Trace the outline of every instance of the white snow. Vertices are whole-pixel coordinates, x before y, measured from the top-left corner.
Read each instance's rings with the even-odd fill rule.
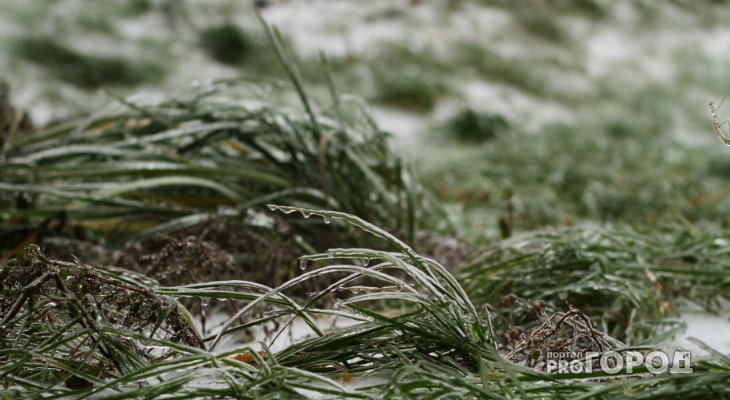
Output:
[[[708,352],[695,343],[689,340],[690,337],[698,339],[710,347],[722,353],[730,355],[730,312],[726,312],[719,315],[695,312],[696,313],[684,313],[681,318],[686,322],[688,327],[686,332],[681,336],[667,342],[666,344],[679,347],[690,351],[693,357],[707,355]]]

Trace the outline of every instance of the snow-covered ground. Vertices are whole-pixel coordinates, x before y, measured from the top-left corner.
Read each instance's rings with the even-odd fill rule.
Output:
[[[628,3],[599,2],[607,11],[607,21],[567,16],[557,23],[569,32],[572,42],[552,43],[528,34],[505,9],[481,5],[475,2],[373,0],[366,3],[348,0],[278,0],[261,10],[262,17],[292,39],[298,53],[306,58],[322,51],[332,57],[352,56],[366,59],[385,42],[403,43],[413,48],[426,47],[448,58],[452,47],[461,42],[481,43],[498,54],[533,68],[550,85],[568,87],[580,96],[591,93],[602,81],[615,80],[617,87],[625,87],[628,93],[647,84],[658,83],[670,88],[678,85],[678,74],[691,62],[699,68],[706,64],[707,78],[724,76],[723,44],[730,40],[730,29],[703,25],[700,17],[689,16],[670,5],[646,12],[658,14],[647,16]],[[251,3],[243,2],[234,5],[190,3],[178,19],[166,15],[162,5],[155,5],[155,11],[139,16],[114,18],[91,30],[71,21],[74,14],[94,13],[95,8],[79,11],[83,2],[67,0],[43,10],[49,21],[33,33],[65,37],[72,47],[81,50],[151,58],[163,48],[170,70],[165,79],[145,84],[134,91],[174,91],[195,79],[229,78],[237,75],[237,69],[213,62],[194,46],[196,39],[191,29],[231,20],[254,31],[258,26]],[[415,132],[425,131],[449,109],[449,103],[467,104],[479,109],[505,115],[532,132],[544,124],[557,121],[582,121],[589,114],[600,113],[600,109],[561,104],[554,96],[536,96],[494,79],[461,74],[474,66],[457,64],[454,78],[457,92],[442,102],[432,114],[409,115],[400,111],[383,111],[376,114],[385,129],[395,133],[410,145],[419,137]],[[18,100],[40,123],[109,99],[102,94],[89,96],[72,87],[49,80],[47,72],[11,57],[6,57],[0,61],[0,67],[11,72],[8,77]],[[678,126],[675,136],[688,136],[686,130],[697,127],[698,115],[708,100],[722,100],[725,92],[707,85],[692,85],[692,90],[681,91],[676,103],[666,102],[676,114],[685,114],[686,126]],[[30,15],[40,11],[32,5],[8,4],[9,11],[0,16],[0,32],[9,40],[26,32]],[[343,92],[365,95],[363,87],[340,87]],[[632,118],[632,107],[621,108],[625,118]],[[557,62],[558,67],[543,63],[542,59]],[[687,109],[687,104],[699,104],[698,108]],[[638,27],[656,24],[641,32]],[[13,45],[4,43],[6,54]],[[104,5],[95,5],[102,13]]]

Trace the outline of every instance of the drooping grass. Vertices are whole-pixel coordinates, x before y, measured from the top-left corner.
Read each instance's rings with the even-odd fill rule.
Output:
[[[33,312],[52,312],[54,324],[66,327],[83,326],[77,315],[109,306],[86,297],[67,305],[60,297],[51,302],[32,302],[4,289],[1,299],[16,303],[12,316],[5,307],[0,315],[15,322],[4,326],[4,340],[14,344],[0,350],[0,378],[7,383],[3,396],[38,396],[87,398],[93,396],[122,399],[182,397],[189,398],[252,397],[305,398],[314,395],[336,398],[429,398],[436,395],[464,398],[586,398],[645,397],[665,392],[668,396],[721,396],[727,393],[730,362],[726,356],[714,352],[710,359],[693,362],[694,374],[648,376],[639,374],[633,379],[605,382],[616,377],[602,372],[594,373],[591,381],[575,381],[588,375],[547,375],[504,359],[504,351],[497,348],[496,314],[478,309],[456,279],[440,264],[422,256],[390,233],[353,215],[337,212],[271,205],[272,210],[322,216],[325,222],[341,220],[385,241],[393,251],[352,248],[339,248],[301,258],[309,271],[275,288],[247,281],[219,281],[168,287],[146,283],[151,296],[224,299],[245,304],[225,325],[219,334],[205,339],[209,350],[177,344],[169,340],[151,338],[139,331],[114,328],[112,318],[96,319],[94,329],[68,330],[50,336],[37,335],[49,329],[49,324],[32,324]],[[215,349],[221,337],[277,319],[290,322],[295,318],[301,318],[312,328],[312,336],[274,353],[264,344],[246,345],[222,351]],[[74,280],[84,270],[86,279],[106,275],[108,280],[122,281],[130,287],[141,284],[92,266],[49,261],[33,246],[3,269],[4,283],[13,282],[12,289],[30,285],[27,295],[43,287],[30,284],[12,272],[16,266],[57,269],[60,277],[66,269]],[[138,365],[127,363],[118,365],[129,368],[122,375],[111,369],[101,369],[93,360],[107,358],[96,337],[103,337],[102,344],[117,343],[119,351],[150,345],[167,356]],[[285,293],[303,282],[346,271],[346,276],[301,303],[291,300]],[[353,320],[354,325],[327,330],[318,325],[318,314]],[[318,304],[329,293],[337,293],[343,299],[329,308]],[[39,330],[22,341],[16,340],[30,324]],[[365,277],[381,283],[363,288],[356,284]],[[86,354],[71,365],[66,362],[70,354]],[[270,308],[266,313],[253,312],[264,303]],[[79,295],[73,289],[64,291],[69,299]],[[46,349],[55,349],[54,357],[49,357]]]
[[[410,247],[381,228],[352,215],[337,212],[288,207],[270,206],[286,213],[299,211],[306,217],[316,213],[328,222],[334,219],[343,220],[389,243],[396,251],[392,252],[363,249],[334,249],[302,258],[302,262],[347,259],[365,260],[362,265],[336,264],[312,270],[273,289],[255,283],[242,281],[217,281],[167,288],[154,286],[154,296],[194,297],[228,299],[246,302],[246,306],[232,317],[217,336],[210,338],[209,347],[214,348],[222,336],[240,330],[239,317],[248,316],[246,326],[258,326],[274,318],[297,317],[305,319],[317,336],[273,354],[264,349],[260,355],[248,347],[218,355],[139,334],[144,329],[135,325],[128,331],[112,327],[116,320],[108,319],[96,320],[93,332],[103,332],[123,346],[135,347],[135,343],[151,343],[163,349],[168,361],[158,360],[141,365],[120,362],[118,368],[130,367],[121,374],[111,371],[102,376],[85,370],[85,360],[71,369],[60,367],[59,363],[46,358],[37,366],[27,357],[17,359],[13,356],[19,351],[0,352],[0,368],[12,391],[30,396],[34,393],[65,394],[67,390],[55,384],[70,380],[84,382],[81,386],[72,387],[81,398],[96,393],[114,393],[127,398],[135,398],[153,393],[193,393],[197,397],[215,396],[232,391],[260,397],[258,376],[287,371],[279,385],[262,387],[282,393],[297,394],[296,388],[307,388],[314,391],[356,394],[326,377],[332,376],[348,377],[384,373],[421,362],[458,374],[468,371],[485,373],[504,368],[532,375],[532,371],[516,366],[503,367],[491,341],[487,323],[452,276],[440,264],[416,254]],[[26,320],[33,317],[31,298],[17,295],[28,283],[11,268],[50,269],[46,285],[53,284],[55,277],[79,277],[90,283],[107,273],[89,266],[78,267],[48,260],[32,245],[4,268],[5,284],[13,290],[2,292],[7,305],[0,316],[17,322],[4,326],[8,340],[15,340]],[[284,295],[288,290],[310,279],[321,279],[324,275],[343,272],[348,273],[300,306]],[[93,305],[74,300],[68,308],[60,307],[54,302],[41,302],[42,310],[52,310],[56,324],[83,324],[84,319],[74,318],[76,314],[86,315]],[[357,325],[326,334],[310,315],[332,315],[355,320]],[[331,309],[319,309],[321,299],[329,293],[343,293],[354,292]],[[358,295],[348,287],[359,282],[364,276],[382,283]],[[93,333],[87,330],[70,336],[81,341],[75,351],[94,346]],[[180,371],[177,378],[160,380],[160,384],[150,386],[140,381],[146,377],[162,378],[174,369]],[[71,298],[86,297],[76,290],[75,281],[67,281],[74,287],[70,292],[61,285],[58,289]],[[265,302],[276,308],[256,317],[250,312]],[[190,386],[205,376],[213,376],[210,388]],[[48,340],[55,349],[57,342],[66,343],[68,335],[54,334]],[[373,302],[390,306],[380,311],[367,306]],[[388,309],[397,306],[403,309],[401,316],[395,316]],[[63,357],[74,345],[58,349],[58,357]],[[117,285],[121,288],[133,289],[131,280]],[[136,307],[130,317],[145,319]],[[51,372],[38,377],[35,373],[37,369]],[[110,290],[80,286],[78,290]],[[397,277],[390,271],[400,271],[406,280]],[[103,313],[110,303],[97,305]],[[402,370],[403,377],[410,378],[413,374]],[[23,375],[7,375],[22,369]],[[97,357],[107,356],[102,348]],[[35,340],[43,342],[45,337],[36,336]],[[28,288],[22,292],[33,296]],[[195,366],[206,368],[190,370]]]
[[[85,241],[97,246],[90,261],[120,265],[145,272],[169,284],[184,279],[203,280],[211,274],[222,277],[240,276],[242,264],[256,277],[277,284],[293,273],[280,265],[293,266],[295,255],[335,236],[349,235],[348,230],[326,233],[306,222],[261,216],[260,208],[269,201],[283,201],[296,205],[326,207],[356,213],[415,240],[419,218],[427,217],[431,210],[409,168],[388,146],[388,135],[380,130],[358,101],[336,99],[334,109],[314,102],[306,93],[287,48],[271,33],[274,45],[294,89],[279,81],[272,81],[278,88],[272,95],[242,81],[219,82],[194,88],[174,97],[140,97],[120,100],[118,105],[85,118],[29,136],[16,136],[6,150],[11,156],[2,161],[1,197],[5,221],[0,243],[6,260],[18,249],[32,241],[51,246],[58,255],[74,253],[75,246],[88,247]],[[302,107],[285,106],[274,100],[283,93],[300,97]],[[204,254],[214,262],[196,264],[197,269],[180,269],[180,265]],[[195,250],[188,253],[170,250],[181,247]]]
[[[365,122],[356,128],[325,114],[309,115],[295,109],[278,108],[272,104],[243,102],[233,97],[216,96],[216,91],[193,91],[176,99],[163,99],[134,103],[57,130],[49,130],[25,139],[24,143],[9,143],[8,154],[18,154],[3,161],[4,214],[18,224],[36,224],[62,210],[70,216],[67,227],[82,225],[94,238],[112,231],[118,239],[145,238],[195,225],[215,214],[218,207],[234,207],[228,218],[245,215],[245,210],[278,198],[295,204],[330,205],[336,208],[360,213],[395,229],[412,230],[415,226],[415,205],[418,188],[409,179],[407,166],[386,147],[387,135]],[[30,210],[18,208],[13,193],[27,193],[37,206]],[[306,241],[316,238],[304,224],[301,228]],[[123,227],[132,222],[131,230]],[[12,247],[18,243],[4,243]]]

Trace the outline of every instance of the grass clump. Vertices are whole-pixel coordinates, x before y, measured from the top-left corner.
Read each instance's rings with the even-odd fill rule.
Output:
[[[297,71],[278,38],[273,43],[295,88],[287,93],[300,96],[302,108],[281,105],[257,87],[234,81],[202,85],[176,97],[121,99],[116,107],[69,124],[51,128],[9,143],[9,157],[2,161],[3,182],[0,189],[4,213],[3,252],[4,256],[33,241],[52,246],[64,254],[89,241],[97,246],[90,261],[128,266],[170,283],[170,277],[203,279],[212,274],[226,279],[240,274],[241,270],[257,271],[274,283],[290,278],[291,271],[280,265],[293,266],[296,254],[347,232],[327,233],[298,220],[273,219],[262,215],[260,207],[273,200],[304,206],[329,207],[365,216],[415,240],[418,219],[430,212],[419,186],[412,177],[410,169],[388,146],[388,135],[380,130],[357,101],[336,102],[334,110],[318,106],[305,93]],[[182,276],[169,270],[200,256],[213,256],[216,262],[195,264],[201,268],[180,270]],[[352,109],[360,118],[341,119],[341,112]],[[188,254],[173,249],[200,247]],[[150,256],[157,267],[148,270]],[[115,252],[124,246],[124,256]],[[171,259],[169,252],[182,256]],[[211,243],[224,244],[220,249]],[[21,204],[16,199],[29,199]]]
[[[109,246],[119,246],[128,240],[142,240],[196,226],[217,218],[230,220],[246,216],[247,211],[275,199],[303,205],[327,205],[365,215],[394,229],[415,233],[419,187],[411,180],[408,168],[387,146],[387,135],[365,120],[350,126],[331,114],[290,109],[263,102],[254,103],[220,95],[220,87],[204,87],[175,98],[134,102],[126,100],[116,110],[10,142],[8,153],[17,155],[3,160],[2,200],[11,230],[36,229],[62,209],[69,216],[60,236],[73,237],[72,226],[82,226],[91,241],[110,237]],[[273,220],[258,227],[273,239],[281,236],[276,230],[287,225],[300,232],[302,243],[323,240],[306,223],[295,229],[291,224],[276,225]],[[15,193],[27,193],[34,203],[33,209],[17,207]],[[223,237],[225,223],[212,230]],[[4,242],[6,252],[19,243]],[[251,248],[243,243],[232,250]]]
[[[424,75],[419,72],[413,71],[407,71],[400,73],[393,73],[393,71],[384,71],[375,75],[375,80],[377,89],[377,93],[373,100],[379,103],[386,105],[398,107],[409,111],[426,112],[433,110],[437,103],[440,97],[448,93],[448,87],[439,81],[435,77]]]
[[[246,61],[251,57],[256,57],[255,53],[256,45],[246,32],[233,23],[228,22],[220,25],[209,27],[201,31],[199,35],[199,45],[208,55],[217,61],[225,64],[238,65]]]
[[[304,221],[264,215],[261,207],[271,201],[284,201],[292,205],[325,207],[356,213],[416,241],[419,220],[431,218],[432,207],[408,167],[388,146],[389,135],[379,129],[357,99],[337,99],[333,109],[319,105],[307,96],[287,50],[271,32],[274,46],[294,89],[274,80],[280,90],[234,81],[203,84],[177,96],[121,99],[115,106],[82,119],[13,140],[1,165],[0,202],[3,206],[2,255],[6,259],[27,244],[37,242],[61,255],[86,254],[89,262],[127,267],[152,276],[167,284],[246,276],[276,285],[296,275],[296,255],[337,238],[362,247],[373,242],[353,235],[346,225],[333,232]],[[276,96],[297,95],[303,104],[301,108],[276,102]],[[301,284],[299,296],[316,290]]]
[[[660,320],[670,317],[679,317],[678,309],[689,302],[710,312],[718,312],[721,299],[727,299],[727,282],[718,282],[717,278],[730,273],[724,260],[730,256],[726,249],[727,232],[703,233],[674,226],[648,234],[627,228],[601,229],[573,228],[552,232],[536,232],[490,246],[458,273],[458,277],[475,304],[490,304],[502,317],[494,322],[504,333],[511,328],[526,333],[525,324],[531,325],[542,308],[551,314],[565,307],[555,292],[562,294],[571,305],[592,315],[593,324],[611,336],[635,345],[657,340],[655,335],[663,329],[674,329],[668,337],[684,327],[680,323]]]
[[[64,81],[84,89],[93,89],[109,86],[134,86],[149,81],[161,78],[164,74],[164,69],[156,64],[134,62],[118,56],[100,56],[84,54],[61,43],[56,38],[41,36],[39,37],[25,37],[17,40],[14,47],[18,56],[47,69]]]
[[[510,127],[508,122],[501,114],[492,114],[475,110],[471,108],[464,108],[446,122],[446,130],[458,140],[468,142],[489,142],[505,132]]]
[[[72,366],[59,369],[59,363],[33,364],[30,357],[16,358],[17,345],[0,350],[0,369],[11,393],[30,395],[41,393],[86,396],[106,391],[133,398],[148,396],[152,393],[188,393],[193,397],[242,395],[258,397],[272,391],[300,398],[302,388],[317,392],[368,398],[394,389],[373,386],[360,395],[332,380],[396,371],[406,382],[419,376],[411,367],[418,362],[458,376],[464,372],[493,371],[499,357],[492,345],[487,321],[473,306],[453,277],[440,264],[417,254],[406,244],[377,226],[347,213],[270,205],[270,209],[290,213],[298,210],[306,217],[319,214],[328,223],[333,220],[343,221],[376,236],[394,248],[396,252],[354,248],[342,248],[302,257],[302,264],[338,260],[333,264],[309,271],[274,288],[247,281],[210,281],[174,287],[146,286],[151,299],[170,297],[224,299],[243,304],[217,335],[203,339],[213,351],[222,338],[246,328],[261,326],[272,320],[302,319],[311,327],[314,336],[272,354],[265,345],[260,352],[246,346],[216,354],[192,346],[175,344],[174,337],[151,338],[137,332],[145,330],[136,328],[125,331],[115,328],[109,313],[95,320],[90,332],[36,336],[35,340],[57,351],[57,358],[68,357],[68,352],[86,354]],[[49,260],[32,244],[7,265],[4,284],[13,290],[2,292],[7,303],[35,307],[43,312],[63,301],[57,296],[51,300],[28,302],[18,291],[30,295],[39,284],[34,275],[26,279],[15,273],[15,267],[49,272],[41,283],[83,300],[71,302],[79,315],[93,315],[98,304],[92,301],[100,293],[70,293],[57,278],[61,277],[76,289],[78,273],[84,281],[79,290],[113,291],[120,286],[133,302],[136,284],[129,275],[118,285],[108,273],[77,261],[76,265]],[[86,352],[98,345],[100,339],[87,340],[96,331],[106,333],[110,339],[130,347],[150,343],[163,350],[166,360],[146,358],[139,366],[122,359],[124,374],[107,369],[103,375],[96,374],[100,367],[89,368],[85,363],[96,363]],[[301,305],[291,300],[286,293],[307,281],[327,275],[342,276]],[[10,339],[14,339],[34,316],[14,306],[1,308],[0,317],[15,323],[3,326]],[[356,325],[328,332],[318,326],[316,315],[330,315],[352,320]],[[84,319],[72,314],[55,315],[54,323],[84,325]],[[321,308],[323,297],[335,293],[345,298],[330,308]],[[160,325],[160,317],[148,319],[143,309],[132,307],[137,313],[126,318],[139,318]],[[73,393],[58,384],[72,378],[85,383],[73,387]],[[202,377],[212,377],[213,394],[204,386],[196,386]],[[261,385],[273,375],[280,377],[277,385]],[[375,286],[362,288],[363,277],[379,283]],[[162,378],[158,384],[151,385],[144,380],[148,377]],[[22,370],[24,375],[9,377],[7,372]],[[107,308],[115,305],[114,298],[107,295]],[[178,376],[172,380],[163,378],[174,370]],[[255,312],[262,304],[268,307],[266,313]],[[107,282],[105,287],[92,286],[97,281]],[[68,340],[79,336],[80,344]],[[513,365],[498,368],[523,369]],[[356,260],[360,266],[342,261]],[[168,308],[158,306],[158,313]],[[388,305],[384,311],[377,305]],[[396,315],[388,311],[402,310]]]

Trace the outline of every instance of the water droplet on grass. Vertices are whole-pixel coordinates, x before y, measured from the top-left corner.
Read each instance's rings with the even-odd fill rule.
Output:
[[[301,270],[305,270],[307,266],[308,258],[300,258],[299,260],[300,264],[300,268]]]
[[[323,216],[324,220],[325,223],[328,224],[331,222],[332,218],[333,217],[327,216]]]
[[[278,205],[270,204],[266,206],[272,211],[275,211],[279,209]]]

